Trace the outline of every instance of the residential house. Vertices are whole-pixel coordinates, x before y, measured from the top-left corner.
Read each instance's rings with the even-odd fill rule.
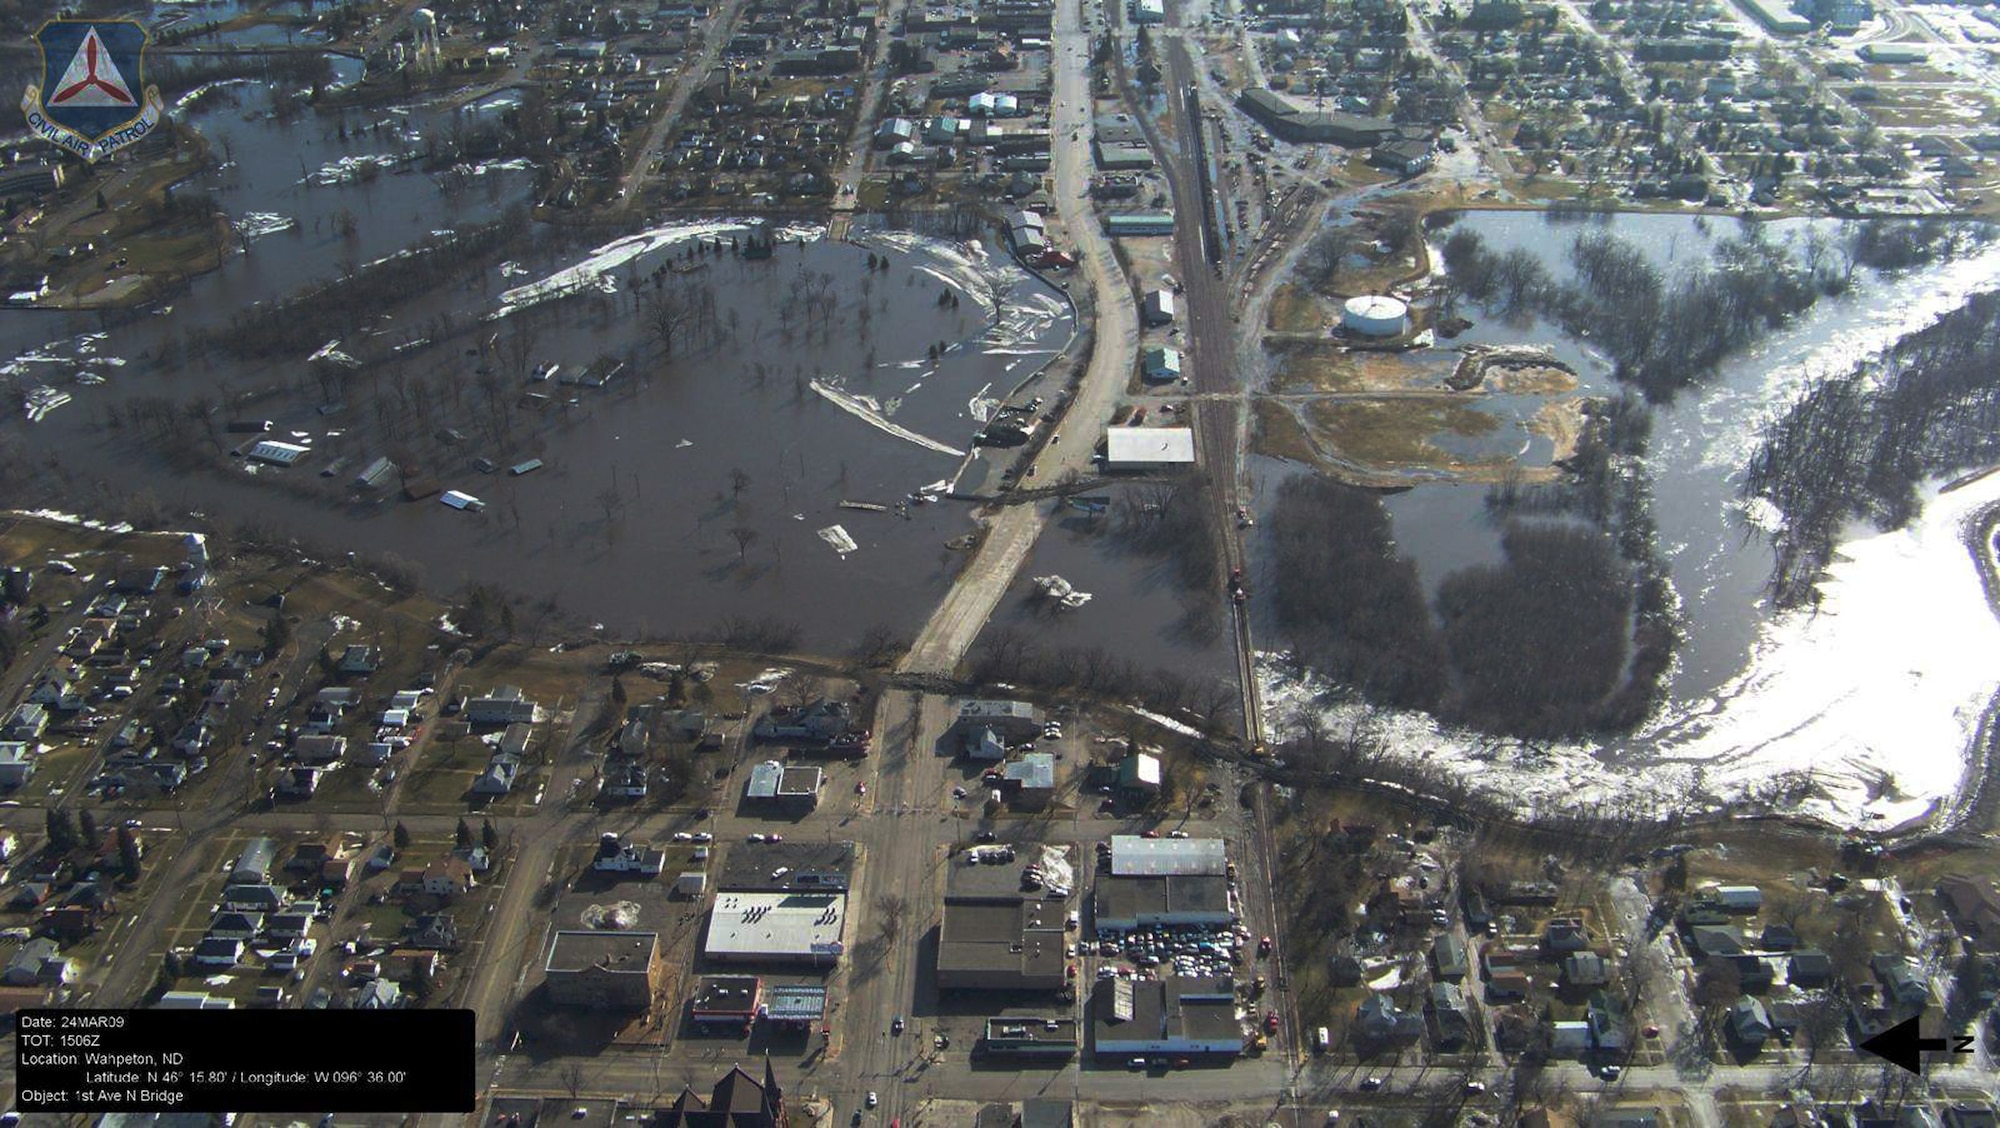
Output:
[[[643,798],[649,791],[648,777],[645,765],[638,760],[623,759],[607,762],[600,787],[603,793],[611,798],[632,799]]]
[[[1585,924],[1581,918],[1555,918],[1546,925],[1543,936],[1543,942],[1548,951],[1559,953],[1578,952],[1589,947],[1589,934]]]
[[[1739,998],[1730,1008],[1727,1019],[1727,1030],[1732,1039],[1739,1045],[1753,1050],[1762,1046],[1772,1035],[1773,1028],[1767,1008],[1761,1000],[1746,995]]]
[[[336,666],[337,670],[343,674],[366,676],[373,673],[379,667],[380,659],[377,647],[359,644],[345,646],[343,653]]]
[[[289,941],[303,938],[308,935],[314,914],[306,910],[288,910],[272,914],[265,921],[264,930],[272,939]]]
[[[1590,1034],[1588,1024],[1582,1021],[1557,1021],[1550,1024],[1551,1037],[1550,1052],[1553,1056],[1561,1058],[1580,1058],[1590,1050]]]
[[[1579,991],[1590,990],[1602,987],[1610,981],[1610,966],[1603,956],[1593,951],[1581,951],[1569,954],[1562,962],[1562,983],[1565,988]]]
[[[281,772],[275,790],[279,796],[292,799],[308,798],[315,794],[322,778],[328,772],[325,768],[301,765],[289,767]]]
[[[310,873],[321,870],[328,860],[339,857],[344,851],[342,842],[336,834],[324,837],[306,838],[297,843],[284,868],[289,872]]]
[[[496,752],[472,783],[471,788],[472,793],[482,795],[504,795],[510,793],[519,773],[519,762],[515,758]]]
[[[60,955],[60,946],[53,940],[46,937],[36,937],[27,941],[18,949],[0,977],[7,985],[16,987],[55,986],[69,982],[72,975],[70,961]]]
[[[346,754],[348,740],[345,736],[321,734],[300,735],[295,741],[292,752],[293,759],[308,766],[323,767],[339,762]]]
[[[43,934],[66,943],[73,943],[83,940],[98,930],[106,910],[105,906],[81,903],[69,903],[46,909],[38,920],[37,929]]]
[[[1692,954],[1704,958],[1715,955],[1740,955],[1747,949],[1741,931],[1732,926],[1702,925],[1691,927],[1688,931],[1688,945]]]
[[[1815,989],[1827,986],[1833,981],[1834,971],[1831,959],[1826,953],[1812,949],[1797,949],[1790,954],[1787,979],[1791,986],[1806,989]]]
[[[444,951],[455,951],[459,946],[454,917],[448,912],[434,912],[420,915],[411,922],[406,933],[405,943],[407,947]]]
[[[538,720],[538,705],[527,698],[518,686],[499,686],[486,696],[469,699],[463,707],[464,719],[470,724],[477,725],[526,723],[531,724]]]
[[[1882,984],[1887,998],[1898,1009],[1920,1009],[1928,1003],[1930,998],[1929,987],[1919,969],[1907,958],[1894,954],[1875,954],[1869,961],[1870,968]]]
[[[355,999],[353,1008],[361,1010],[394,1009],[400,1006],[402,993],[399,985],[394,981],[384,978],[376,978],[365,985]]]
[[[382,958],[380,978],[400,984],[423,981],[436,976],[440,963],[439,951],[429,949],[401,948],[392,951]]]
[[[2000,1123],[2000,1117],[1990,1105],[1960,1103],[1949,1106],[1944,1110],[1943,1117],[1946,1128],[1996,1128]]]
[[[1454,983],[1434,983],[1429,990],[1429,1009],[1438,1044],[1446,1048],[1466,1045],[1471,1041],[1472,1024],[1468,1005],[1462,988]]]
[[[236,910],[224,910],[214,915],[207,936],[247,941],[254,940],[264,929],[264,918],[261,913]]]
[[[0,743],[0,788],[9,789],[18,788],[31,780],[36,769],[36,761],[26,743],[9,741]]]
[[[1487,999],[1492,1002],[1515,1001],[1526,999],[1530,993],[1532,982],[1529,976],[1519,971],[1504,971],[1489,975],[1487,985]]]
[[[43,705],[27,702],[18,706],[9,716],[4,726],[0,728],[0,735],[11,741],[31,742],[36,740],[43,734],[49,722],[48,711]]]
[[[210,936],[198,941],[192,952],[192,961],[197,968],[230,970],[240,963],[246,945],[239,939]]]
[[[271,884],[238,884],[225,887],[220,899],[222,905],[227,908],[260,911],[274,911],[285,907],[291,899],[285,890]]]
[[[1936,888],[1936,894],[1965,936],[1987,949],[2000,948],[2000,885],[1989,878],[1978,878],[1954,874],[1941,879]]]
[[[53,667],[42,673],[26,698],[28,702],[56,709],[79,709],[83,703],[76,691],[76,680],[69,670],[59,667]]]
[[[1586,1024],[1589,1028],[1593,1048],[1601,1054],[1613,1055],[1622,1054],[1627,1046],[1628,1017],[1622,1004],[1608,992],[1600,990],[1592,993],[1586,1005]]]
[[[1376,1044],[1384,1044],[1413,1041],[1421,1036],[1424,1028],[1422,1015],[1399,1009],[1387,991],[1374,991],[1357,1007],[1356,1033],[1364,1041]]]
[[[1761,934],[1760,943],[1763,950],[1769,952],[1788,952],[1798,947],[1800,940],[1795,930],[1789,926],[1778,923],[1766,924]]]
[[[1775,973],[1770,961],[1756,954],[1746,953],[1734,955],[1716,955],[1708,957],[1708,966],[1716,968],[1727,967],[1733,970],[1738,977],[1740,988],[1745,994],[1760,995],[1767,994],[1773,986]]]
[[[461,858],[447,857],[432,861],[421,869],[411,868],[404,871],[398,883],[399,891],[447,898],[468,893],[476,884],[470,864]]]
[[[1461,981],[1468,972],[1467,958],[1464,944],[1455,933],[1445,932],[1435,938],[1432,945],[1432,959],[1438,979],[1453,982]]]

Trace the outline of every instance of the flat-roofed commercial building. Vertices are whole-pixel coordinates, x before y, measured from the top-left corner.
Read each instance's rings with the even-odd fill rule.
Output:
[[[1077,1048],[1078,1025],[1075,1019],[1067,1017],[1017,1016],[992,1018],[986,1021],[984,1036],[976,1050],[985,1056],[1055,1059],[1065,1059],[1074,1055]]]
[[[1244,1033],[1235,1013],[1235,1001],[1225,980],[1219,990],[1206,980],[1139,981],[1115,979],[1100,981],[1092,997],[1090,1009],[1093,1049],[1097,1055],[1164,1054],[1220,1054],[1235,1056],[1241,1053]]]
[[[559,931],[553,937],[545,965],[546,989],[551,1001],[561,1005],[627,1010],[647,1010],[663,985],[664,975],[657,934],[650,932],[603,931]]]
[[[1170,875],[1155,877],[1102,876],[1097,883],[1093,921],[1098,928],[1125,931],[1161,924],[1227,925],[1233,920],[1226,878],[1214,875]]]
[[[1111,839],[1111,874],[1121,876],[1200,875],[1225,875],[1227,863],[1226,843],[1220,838],[1149,839],[1137,835],[1114,835]]]
[[[809,965],[825,967],[836,963],[845,951],[846,894],[835,892],[799,892],[761,893],[719,892],[710,919],[705,955],[719,962]]]

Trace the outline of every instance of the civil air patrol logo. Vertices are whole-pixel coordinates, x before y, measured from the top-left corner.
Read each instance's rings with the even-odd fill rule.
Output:
[[[144,27],[132,20],[56,20],[45,23],[34,37],[43,59],[41,83],[28,87],[21,107],[34,134],[90,162],[143,139],[158,125],[165,111],[157,87],[143,87],[143,59],[149,36]]]

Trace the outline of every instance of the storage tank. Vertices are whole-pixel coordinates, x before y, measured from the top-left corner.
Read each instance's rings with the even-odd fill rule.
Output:
[[[1407,306],[1403,301],[1384,295],[1367,295],[1353,298],[1346,302],[1343,315],[1343,325],[1348,331],[1368,336],[1382,337],[1395,336],[1405,332],[1407,325]]]

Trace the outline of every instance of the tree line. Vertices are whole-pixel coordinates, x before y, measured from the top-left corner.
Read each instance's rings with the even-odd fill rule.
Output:
[[[1900,341],[1882,355],[1811,386],[1786,413],[1766,426],[1746,471],[1741,494],[1770,502],[1783,514],[1783,525],[1769,535],[1775,553],[1770,588],[1778,606],[1809,604],[1844,523],[1862,518],[1885,530],[1902,527],[1919,512],[1922,482],[2000,460],[2000,385],[1993,377],[2000,360],[2000,293],[1977,295],[1930,326]]]
[[[1628,240],[1594,229],[1574,235],[1567,250],[1572,280],[1558,283],[1538,253],[1523,246],[1496,253],[1476,231],[1458,227],[1445,240],[1442,251],[1454,291],[1505,317],[1541,316],[1573,336],[1591,338],[1613,361],[1615,378],[1639,390],[1649,401],[1662,402],[1712,376],[1721,362],[1828,296],[1846,291],[1861,266],[1889,273],[1949,257],[1992,238],[1989,227],[1937,221],[1870,220],[1846,225],[1838,237],[1817,226],[1796,242],[1770,240],[1759,225],[1747,225],[1743,234],[1714,242],[1704,263],[1669,277]]]
[[[381,313],[406,305],[410,300],[453,279],[485,271],[529,229],[527,211],[515,205],[497,220],[449,234],[426,236],[405,253],[353,270],[277,302],[253,306],[233,314],[226,330],[213,334],[192,331],[184,349],[188,355],[202,355],[215,343],[237,358],[297,357],[317,349],[329,339],[345,336],[356,326]]]
[[[1322,478],[1296,477],[1282,485],[1271,518],[1275,610],[1299,663],[1354,689],[1371,704],[1428,711],[1446,723],[1540,740],[1631,728],[1649,711],[1678,637],[1664,567],[1653,562],[1648,493],[1614,478],[1602,523],[1576,519],[1526,520],[1502,513],[1502,562],[1460,569],[1443,579],[1433,607],[1412,561],[1397,552],[1387,511],[1374,493]],[[1616,534],[1630,521],[1637,562]]]

